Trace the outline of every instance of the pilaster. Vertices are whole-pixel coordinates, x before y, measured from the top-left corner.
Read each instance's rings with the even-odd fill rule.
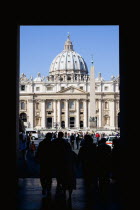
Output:
[[[79,108],[79,99],[77,99],[76,104],[77,105],[76,108],[77,111],[76,116],[76,126],[78,130],[80,126],[79,122],[80,118],[79,113],[80,115]]]
[[[41,127],[44,128],[46,127],[46,103],[45,102],[47,101],[42,99],[41,102]]]
[[[84,127],[86,130],[87,126],[87,100],[84,100]]]
[[[69,119],[68,112],[68,100],[66,98],[65,103],[65,128],[68,128],[68,117]]]

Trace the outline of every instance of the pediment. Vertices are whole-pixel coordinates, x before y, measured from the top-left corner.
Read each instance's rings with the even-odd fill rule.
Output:
[[[68,94],[66,93],[71,94],[87,94],[87,92],[78,88],[74,87],[75,86],[71,86],[69,87],[57,92],[58,93],[63,93],[66,94],[64,93]]]

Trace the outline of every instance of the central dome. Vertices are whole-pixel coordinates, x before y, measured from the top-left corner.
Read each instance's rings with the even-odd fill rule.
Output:
[[[71,41],[69,35],[68,38],[65,43],[64,48],[64,50],[55,57],[51,64],[49,72],[50,75],[68,74],[87,74],[88,72],[87,66],[84,60],[78,53],[73,50],[73,46]]]

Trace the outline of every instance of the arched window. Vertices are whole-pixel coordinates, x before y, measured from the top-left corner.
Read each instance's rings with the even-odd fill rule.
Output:
[[[22,113],[21,112],[20,117],[23,121],[23,122],[27,122],[27,117],[26,113]]]

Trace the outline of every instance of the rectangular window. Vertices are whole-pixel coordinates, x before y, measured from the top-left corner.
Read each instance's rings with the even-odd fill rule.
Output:
[[[21,91],[25,91],[25,85],[21,85]]]
[[[51,87],[47,87],[47,91],[52,91],[54,89]]]
[[[80,89],[83,90],[83,86],[81,86]]]
[[[108,90],[108,87],[106,86],[105,85],[104,90]]]
[[[25,110],[25,102],[23,101],[21,101],[21,110]]]
[[[40,91],[40,87],[36,87],[36,91]]]
[[[83,102],[80,102],[80,109],[83,109]]]
[[[64,90],[64,87],[61,87],[61,90]]]
[[[52,102],[47,102],[47,109],[52,109]]]
[[[74,101],[70,101],[69,103],[69,107],[70,109],[74,109]]]
[[[61,108],[64,109],[64,102],[61,103]]]

